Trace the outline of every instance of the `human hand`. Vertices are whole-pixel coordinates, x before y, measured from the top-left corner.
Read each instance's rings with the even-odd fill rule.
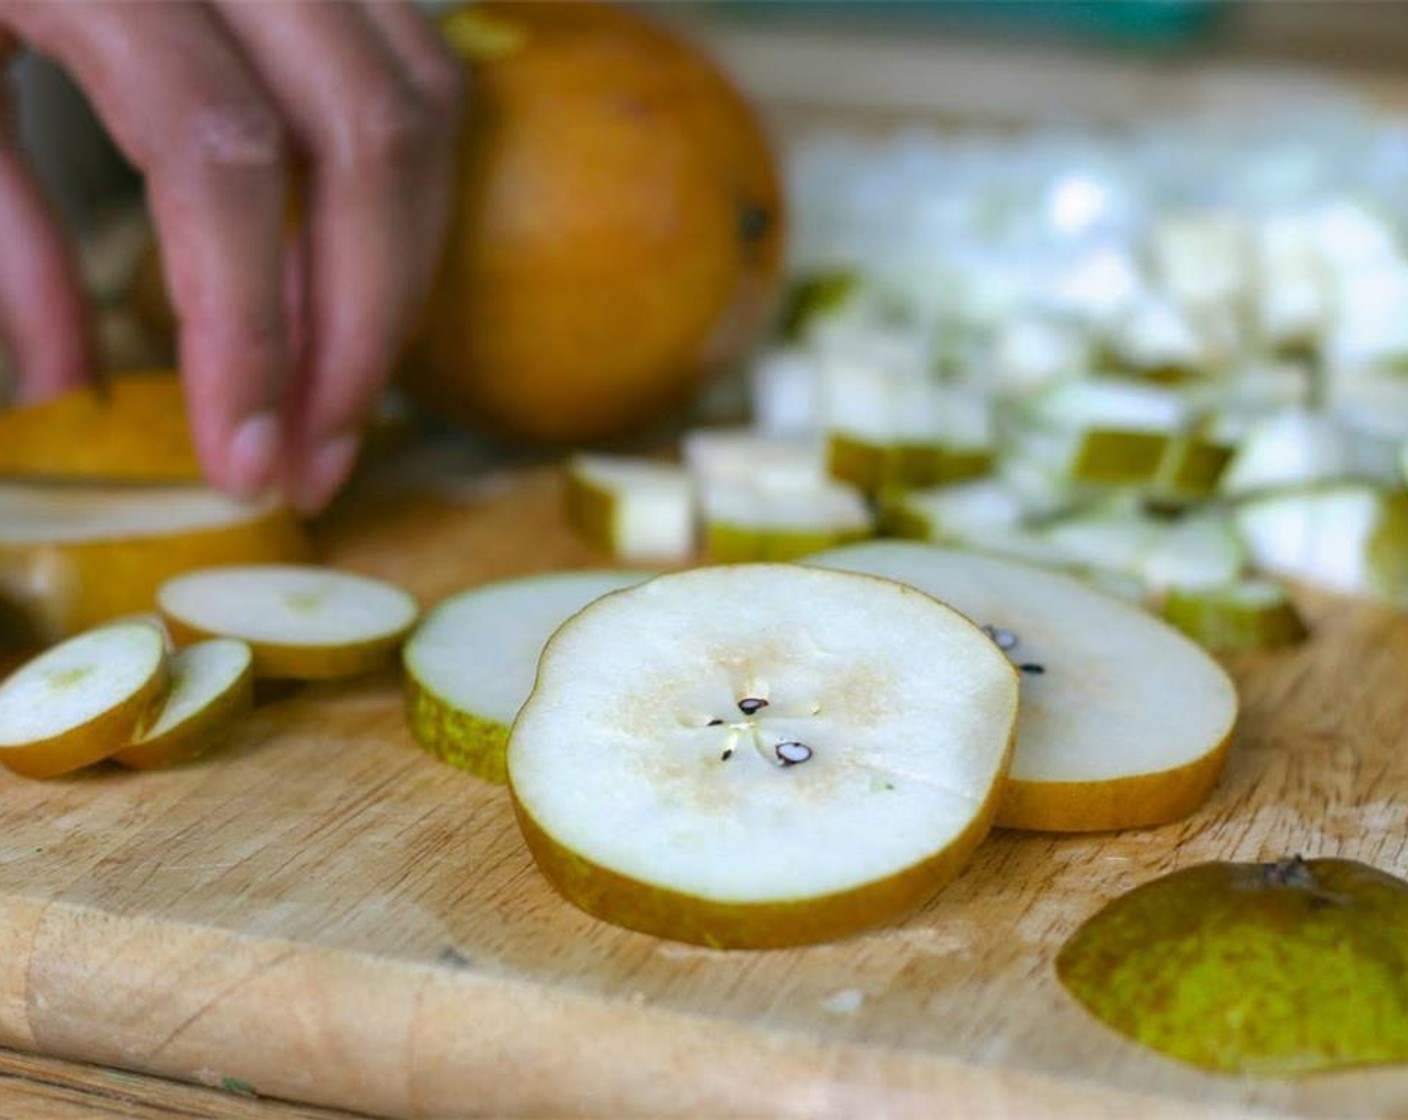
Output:
[[[396,0],[342,0],[336,3],[257,3],[232,0],[155,4],[134,0],[0,0],[0,28],[62,64],[85,93],[123,153],[143,172],[179,331],[179,349],[196,449],[209,479],[236,495],[251,496],[277,487],[299,508],[313,512],[331,499],[354,465],[361,426],[429,287],[447,223],[461,76],[455,57],[415,6]],[[70,252],[14,145],[0,135],[0,329],[15,351],[24,397],[37,398],[82,383],[90,371],[85,308]],[[285,233],[285,206],[295,164],[301,184],[302,223],[296,237]]]

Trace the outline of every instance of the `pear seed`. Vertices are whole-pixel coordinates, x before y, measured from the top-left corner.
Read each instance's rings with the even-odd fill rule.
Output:
[[[813,755],[812,749],[803,743],[796,741],[788,741],[777,744],[775,751],[780,762],[785,766],[790,766],[808,761]]]
[[[1037,675],[1044,674],[1045,669],[1043,664],[1029,662],[1018,665],[1019,671],[1026,674],[1032,674]]]
[[[711,727],[722,726],[725,721],[721,718],[714,718],[708,721],[706,726]]]
[[[1015,648],[1019,643],[1019,637],[1014,631],[989,625],[985,625],[982,629],[994,642],[1001,651],[1008,652]]]
[[[747,716],[751,716],[763,708],[767,707],[769,703],[766,699],[758,698],[746,698],[738,702],[739,709]]]
[[[724,750],[721,755],[721,760],[724,761],[730,760],[734,753],[734,747],[729,747]]]

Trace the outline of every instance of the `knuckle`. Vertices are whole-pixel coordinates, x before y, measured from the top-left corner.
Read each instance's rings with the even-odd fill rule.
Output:
[[[435,113],[422,101],[400,90],[384,90],[366,98],[358,108],[353,121],[349,139],[351,161],[358,164],[406,164],[420,161],[433,149],[438,131]]]
[[[287,138],[281,121],[270,107],[253,101],[223,103],[194,110],[186,118],[182,136],[177,139],[184,158],[199,168],[218,172],[235,171],[278,173],[283,170],[287,157]]]

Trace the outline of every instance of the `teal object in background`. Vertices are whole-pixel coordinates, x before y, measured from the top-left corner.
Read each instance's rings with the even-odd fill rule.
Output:
[[[719,6],[734,11],[746,10],[750,15],[839,17],[849,21],[870,17],[887,22],[902,21],[1032,37],[1076,37],[1132,45],[1175,46],[1194,41],[1213,29],[1220,13],[1228,7],[1228,0],[831,0],[733,0]]]

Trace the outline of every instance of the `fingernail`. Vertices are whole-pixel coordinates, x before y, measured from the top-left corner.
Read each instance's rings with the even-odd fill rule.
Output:
[[[299,511],[305,513],[316,513],[328,504],[349,475],[356,459],[359,441],[355,435],[342,435],[323,441],[307,459],[304,471],[294,496],[294,502]]]
[[[230,442],[227,459],[226,480],[229,488],[242,498],[256,497],[267,491],[273,484],[278,466],[280,426],[278,415],[262,411],[251,416],[238,425]]]

